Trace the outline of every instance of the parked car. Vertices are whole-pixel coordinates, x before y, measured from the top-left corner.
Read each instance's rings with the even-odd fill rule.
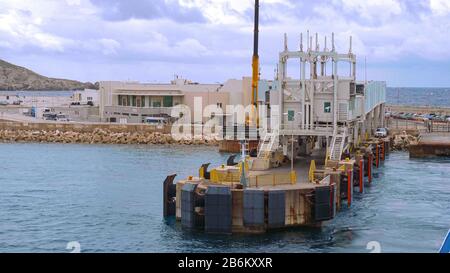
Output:
[[[387,137],[388,133],[387,129],[385,128],[377,128],[376,132],[375,133],[375,137]]]
[[[4,106],[9,105],[9,102],[5,101],[0,101],[0,105]]]
[[[62,114],[57,114],[56,116],[56,120],[62,122],[69,122],[70,120],[66,115]]]
[[[162,125],[167,124],[167,118],[161,117],[146,117],[144,121],[147,124],[162,126]]]
[[[44,112],[46,113],[43,113],[43,119],[45,120],[49,120],[56,121],[57,119],[57,114],[48,112]]]

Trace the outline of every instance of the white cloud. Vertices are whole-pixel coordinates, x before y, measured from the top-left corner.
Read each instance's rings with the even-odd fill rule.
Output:
[[[0,14],[0,36],[9,43],[15,46],[22,47],[28,45],[32,45],[47,50],[64,51],[64,45],[70,40],[45,32],[40,28],[43,20],[39,17],[33,17],[30,12],[20,10],[11,10],[5,14]]]
[[[81,0],[66,0],[66,3],[70,6],[77,6],[81,5]]]
[[[399,15],[402,11],[401,5],[400,5],[399,1],[395,0],[362,0],[364,1],[358,0],[340,0],[344,8],[352,11],[358,13],[354,15],[359,15],[362,17],[369,19],[373,19],[382,17],[385,18],[395,15]]]
[[[446,0],[429,0],[430,8],[434,15],[435,14],[440,16],[444,16],[450,13],[450,1]]]
[[[208,54],[208,49],[197,40],[192,38],[187,38],[189,39],[186,39],[176,43],[176,45],[171,49],[179,53],[196,56],[200,56]]]
[[[243,24],[247,23],[246,12],[250,10],[253,12],[254,4],[254,0],[179,0],[179,3],[183,6],[191,8],[198,8],[202,10],[204,16],[213,24],[236,25]],[[264,1],[260,1],[262,5],[270,5],[277,4],[292,7],[294,6],[289,1],[285,0],[266,0]]]
[[[102,53],[106,55],[117,54],[117,48],[118,50],[121,46],[121,44],[115,40],[113,39],[109,39],[103,38],[98,41],[102,48],[101,49]]]
[[[182,23],[163,16],[116,20],[106,20],[102,15],[101,7],[93,5],[89,0],[43,1],[28,0],[0,1],[0,58],[38,54],[52,62],[56,53],[60,62],[65,59],[72,62],[89,60],[95,63],[111,64],[111,71],[123,63],[138,65],[144,63],[160,62],[170,76],[176,71],[168,71],[182,66],[187,72],[192,64],[199,72],[201,65],[210,67],[206,71],[219,71],[223,74],[204,73],[204,79],[225,79],[231,77],[237,78],[251,73],[251,68],[253,0],[165,0],[169,3],[179,2],[181,6],[200,10],[207,21],[192,21]],[[298,48],[300,31],[305,33],[307,29],[320,34],[320,46],[323,47],[323,36],[327,35],[329,49],[331,32],[335,32],[336,48],[343,53],[348,51],[348,35],[353,35],[353,51],[361,61],[366,55],[370,61],[395,67],[405,60],[419,60],[424,63],[437,61],[450,63],[450,30],[450,0],[423,0],[414,3],[407,0],[320,0],[314,1],[260,0],[262,22],[260,28],[260,54],[264,77],[271,78],[283,43],[283,33],[288,32],[290,49]],[[202,75],[193,71],[193,75]],[[142,73],[137,70],[132,73]]]

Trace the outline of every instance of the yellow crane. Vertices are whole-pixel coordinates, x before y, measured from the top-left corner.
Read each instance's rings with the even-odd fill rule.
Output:
[[[252,116],[256,122],[256,126],[259,127],[258,106],[258,92],[259,70],[259,58],[258,51],[259,19],[259,0],[255,0],[254,23],[254,32],[252,65],[252,83],[251,100],[251,104],[254,106],[253,109],[254,112]]]

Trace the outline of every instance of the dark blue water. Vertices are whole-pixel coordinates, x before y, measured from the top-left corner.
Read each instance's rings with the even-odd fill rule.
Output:
[[[228,155],[217,153],[215,148],[173,146],[137,146],[37,144],[0,144],[0,252],[68,252],[65,247],[69,241],[79,241],[82,252],[283,252],[368,252],[366,246],[369,241],[378,241],[385,252],[436,252],[450,225],[450,182],[448,176],[450,172],[450,160],[409,160],[406,153],[391,154],[374,183],[363,196],[357,195],[353,207],[342,211],[336,219],[319,229],[294,229],[261,235],[234,235],[228,236],[186,232],[174,223],[168,224],[162,219],[162,182],[166,175],[174,172],[185,178],[205,162],[222,163]]]
[[[450,103],[450,88],[414,88],[400,87],[398,88],[388,87],[386,97],[388,104],[401,105],[426,106],[449,107]]]

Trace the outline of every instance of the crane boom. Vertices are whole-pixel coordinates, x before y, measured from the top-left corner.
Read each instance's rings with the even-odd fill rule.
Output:
[[[256,122],[256,126],[260,125],[259,124],[258,111],[258,91],[259,69],[259,58],[258,51],[259,29],[259,0],[255,0],[254,23],[254,39],[252,63],[252,86],[251,103],[254,107],[254,111],[257,111],[252,115]]]

